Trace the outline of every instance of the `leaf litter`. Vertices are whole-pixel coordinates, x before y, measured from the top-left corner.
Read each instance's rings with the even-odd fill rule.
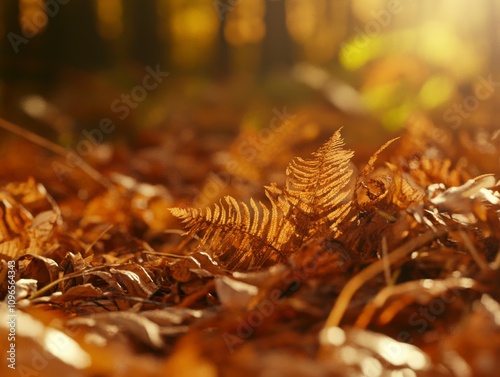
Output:
[[[17,348],[42,355],[36,360],[19,351],[18,367],[21,374],[84,376],[153,376],[169,374],[192,376],[346,376],[492,376],[500,366],[500,199],[499,164],[484,161],[473,130],[460,130],[453,133],[419,115],[398,138],[385,144],[363,164],[345,146],[339,130],[311,155],[290,159],[288,163],[272,159],[278,145],[284,156],[300,150],[301,137],[278,135],[270,147],[262,146],[257,166],[240,154],[237,145],[256,136],[243,131],[227,150],[208,150],[202,142],[187,144],[174,134],[157,136],[159,141],[133,150],[112,149],[110,157],[97,167],[76,169],[64,179],[33,169],[34,159],[47,165],[62,158],[43,153],[37,145],[13,139],[4,147],[5,167],[0,174],[0,298],[6,298],[8,261],[15,261],[17,300]],[[239,161],[240,169],[223,170],[221,158]],[[32,151],[24,161],[15,160],[11,152],[19,148]],[[0,334],[4,340],[8,333],[7,321],[1,321]],[[297,117],[290,121],[300,130],[305,119]],[[0,305],[2,318],[8,316],[6,301]],[[96,174],[105,178],[106,185],[95,183]]]

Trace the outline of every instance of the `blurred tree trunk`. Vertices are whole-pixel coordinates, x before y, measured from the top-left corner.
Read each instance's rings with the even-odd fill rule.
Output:
[[[20,14],[19,4],[18,0],[2,0],[6,2],[2,4],[3,10],[1,14],[5,34],[1,46],[1,70],[3,78],[7,83],[13,80],[34,80],[35,82],[44,77],[52,70],[44,56],[45,52],[50,44],[44,32],[37,34],[31,34],[36,27],[23,31],[19,22]]]
[[[224,36],[225,18],[220,21],[219,28],[217,36],[216,45],[216,53],[214,61],[213,74],[218,78],[225,78],[231,74],[230,57],[230,47]]]
[[[48,51],[47,55],[55,57],[59,56],[61,61],[73,67],[82,68],[101,68],[107,64],[109,60],[104,43],[98,32],[96,13],[93,2],[87,1],[80,1],[76,2],[70,2],[60,8],[60,14],[52,18],[49,26],[53,43],[51,45],[52,51]]]
[[[124,4],[126,23],[132,31],[129,35],[129,49],[132,59],[144,66],[148,65],[155,66],[161,63],[165,60],[161,46],[163,46],[159,33],[159,28],[158,24],[159,20],[157,9],[158,4],[156,0],[141,1],[131,0],[126,0]]]
[[[11,69],[15,68],[15,58],[21,50],[20,48],[25,44],[21,42],[18,46],[19,49],[17,54],[12,44],[13,32],[16,36],[23,37],[19,23],[19,7],[18,0],[3,0],[2,7],[1,19],[4,34],[2,39],[1,48],[0,72],[2,79],[7,82],[14,78]]]
[[[105,44],[98,32],[96,11],[94,1],[72,1],[59,6],[59,11],[53,16],[49,17],[49,23],[46,33],[50,42],[43,55],[44,59],[51,60],[69,68],[74,68],[88,70],[100,69],[108,65],[110,61],[110,57]]]
[[[266,33],[263,43],[263,49],[261,71],[264,75],[277,71],[289,69],[293,64],[292,42],[286,26],[286,10],[284,1],[266,1],[266,13],[265,17]]]

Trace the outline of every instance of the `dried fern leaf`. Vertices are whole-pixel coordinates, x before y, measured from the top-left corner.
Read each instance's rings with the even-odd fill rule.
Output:
[[[351,194],[349,187],[353,173],[350,162],[354,152],[341,148],[345,145],[338,130],[325,144],[312,154],[312,159],[295,158],[288,167],[286,172],[287,178],[285,196],[294,206],[293,211],[295,216],[289,217],[297,219],[297,226],[303,228],[302,234],[312,236],[326,225],[327,228],[334,228],[345,216],[349,207],[350,200],[346,200]],[[307,232],[308,228],[312,232]],[[309,226],[314,223],[313,227]]]
[[[375,163],[376,163],[381,153],[386,149],[394,142],[400,138],[395,138],[388,141],[381,146],[370,158],[367,164],[362,171],[360,175],[360,178],[368,176],[369,173],[373,171],[375,167]]]
[[[201,245],[208,245],[212,250],[213,256],[224,265],[229,268],[253,268],[271,263],[277,263],[285,259],[277,247],[277,240],[274,236],[277,232],[277,211],[276,204],[271,201],[271,211],[261,202],[256,202],[251,198],[250,203],[250,209],[246,203],[240,203],[230,196],[226,196],[212,206],[204,209],[184,208],[174,208],[170,209],[173,215],[180,219],[189,230],[190,235],[204,230],[204,234],[200,241]]]
[[[236,200],[230,196],[226,196],[213,206],[204,209],[184,208],[172,208],[170,212],[184,223],[192,235],[201,231],[205,232],[200,243],[210,247],[215,258],[229,268],[252,269],[284,261],[308,239],[334,228],[347,214],[350,204],[348,197],[350,193],[349,186],[353,172],[349,165],[353,152],[342,149],[344,143],[338,131],[308,159],[296,158],[290,163],[286,171],[286,183],[283,189],[273,184],[265,187],[265,193],[270,203],[270,208],[261,202],[257,203],[251,198],[249,206]]]

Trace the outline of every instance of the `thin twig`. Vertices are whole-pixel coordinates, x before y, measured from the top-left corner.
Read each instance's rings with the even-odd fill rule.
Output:
[[[176,308],[188,308],[199,300],[204,297],[209,293],[215,288],[215,284],[214,280],[211,280],[205,284],[203,288],[192,293],[184,298],[180,303],[176,305]]]
[[[447,233],[446,228],[442,227],[435,230],[430,230],[412,239],[388,255],[387,262],[383,260],[379,260],[375,262],[350,279],[348,283],[344,287],[336,301],[334,306],[325,322],[324,329],[339,325],[346,310],[352,298],[358,289],[364,285],[368,281],[384,271],[384,264],[388,262],[392,264],[402,259],[416,249],[435,239]]]
[[[57,144],[50,141],[34,133],[12,123],[0,117],[0,127],[29,141],[42,147],[47,149],[60,156],[66,158],[68,154],[67,150]],[[109,189],[113,188],[111,182],[89,164],[82,160],[82,162],[77,166],[92,179],[106,188]]]
[[[77,271],[66,275],[51,282],[42,288],[38,290],[28,297],[28,300],[31,300],[42,295],[44,293],[48,291],[58,284],[64,281],[69,280],[76,277],[80,277],[84,276],[89,273],[95,271],[102,269],[113,267],[117,267],[123,265],[118,263],[118,264],[101,265],[93,267],[83,271]]]
[[[488,264],[485,260],[484,258],[478,251],[474,245],[465,231],[459,228],[458,232],[464,243],[466,247],[469,251],[471,255],[482,271],[486,271],[490,269],[489,265]]]
[[[88,245],[84,253],[84,255],[87,255],[88,253],[92,248],[108,231],[114,227],[114,225],[112,224],[110,224]]]
[[[386,281],[386,285],[388,286],[392,285],[391,278],[390,264],[388,258],[388,251],[387,240],[385,236],[383,236],[382,241],[382,258],[384,270],[384,276]]]

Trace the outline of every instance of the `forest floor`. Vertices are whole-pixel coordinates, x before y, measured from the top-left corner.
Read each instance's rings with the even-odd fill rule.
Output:
[[[500,129],[449,129],[417,113],[397,138],[369,127],[355,127],[325,107],[311,106],[298,112],[278,105],[254,128],[251,117],[241,120],[240,134],[200,132],[180,121],[164,129],[151,129],[135,133],[132,144],[105,139],[115,124],[104,121],[96,128],[84,130],[69,149],[21,130],[22,138],[6,130],[0,148],[0,331],[1,375],[40,376],[162,376],[493,376],[500,366]],[[3,129],[20,130],[3,120]]]

